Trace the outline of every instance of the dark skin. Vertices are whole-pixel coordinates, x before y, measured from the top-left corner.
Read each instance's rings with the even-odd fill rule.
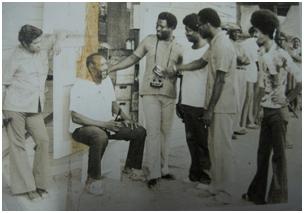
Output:
[[[167,41],[169,42],[173,37],[173,33],[174,29],[169,27],[166,20],[158,19],[156,25],[156,30],[157,36],[160,40]],[[110,67],[109,66],[108,73],[117,71],[122,70],[131,66],[137,63],[141,58],[137,57],[137,56],[133,54],[131,55],[117,64],[114,65]],[[178,64],[182,63],[182,57],[180,56],[177,63]]]
[[[120,128],[124,126],[129,127],[133,129],[138,127],[138,124],[130,119],[120,108],[117,102],[113,102],[112,105],[112,113],[117,115],[120,109],[120,117],[121,117],[123,121],[119,122],[114,120],[106,121],[101,121],[92,119],[78,113],[74,111],[71,112],[71,114],[73,122],[86,126],[86,125],[90,125],[106,129],[114,132],[118,132]],[[100,56],[95,56],[93,62],[88,65],[88,70],[92,79],[96,84],[100,84],[107,76],[107,74],[105,71],[107,68],[106,62],[104,58]]]
[[[214,109],[221,95],[225,81],[225,72],[221,70],[216,70],[216,75],[211,98],[208,106],[208,110],[206,112],[203,117],[199,118],[204,124],[206,127],[210,125],[212,120]],[[196,60],[195,60],[187,64],[183,64],[179,65],[176,66],[176,70],[181,71],[194,71],[205,67],[208,63],[208,62],[201,58]],[[210,36],[205,38],[209,43],[216,34],[221,32],[220,28],[215,28],[211,25],[209,23],[205,24],[204,23],[203,32],[204,34]],[[173,67],[168,67],[164,72],[165,75],[171,75],[176,74],[176,72]]]
[[[214,109],[221,95],[225,81],[225,72],[221,71],[222,70],[217,70],[216,72],[216,76],[212,92],[212,95],[209,103],[207,112],[199,119],[207,126],[210,126],[213,115]]]

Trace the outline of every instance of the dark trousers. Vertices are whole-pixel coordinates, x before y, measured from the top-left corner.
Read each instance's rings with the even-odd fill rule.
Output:
[[[265,201],[267,186],[267,182],[269,162],[271,152],[273,151],[272,162],[272,167],[273,173],[267,201],[270,203],[282,203],[288,201],[287,174],[286,156],[285,151],[286,135],[286,131],[287,123],[284,116],[282,109],[274,109],[264,108],[264,117],[262,121],[261,128],[258,151],[257,156],[257,171],[255,176],[249,187],[248,192],[250,199],[258,203]]]
[[[73,139],[79,142],[89,146],[88,169],[88,176],[95,179],[101,179],[101,161],[106,148],[108,143],[108,139],[123,140],[130,141],[127,157],[126,161],[125,168],[141,169],[143,156],[145,137],[146,139],[146,131],[143,127],[139,127],[133,130],[128,127],[124,127],[120,128],[117,134],[111,135],[104,130],[95,126],[86,126],[78,128],[74,131],[72,135]]]
[[[211,165],[208,147],[208,128],[205,128],[202,122],[197,119],[205,113],[203,108],[194,107],[186,105],[182,105],[182,110],[184,115],[184,119],[187,144],[190,152],[191,158],[191,165],[189,173],[189,179],[193,181],[197,181],[199,180],[203,182],[208,184],[210,183],[210,179],[209,175],[204,170],[209,170]]]

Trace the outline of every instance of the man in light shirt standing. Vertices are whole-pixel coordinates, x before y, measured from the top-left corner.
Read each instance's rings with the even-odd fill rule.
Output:
[[[42,30],[34,26],[26,24],[22,26],[17,37],[20,43],[15,49],[3,71],[2,87],[3,109],[4,116],[10,120],[7,126],[7,133],[10,145],[9,149],[10,161],[10,178],[12,195],[25,194],[31,200],[35,200],[46,197],[48,193],[49,158],[48,154],[49,138],[43,118],[45,99],[45,83],[49,68],[48,60],[52,53],[59,53],[60,49],[57,42],[62,39],[64,34],[48,35],[44,35]],[[25,136],[26,132],[30,133],[35,144],[35,152],[33,165],[32,169],[28,158],[26,148],[26,140]]]
[[[109,72],[122,70],[135,64],[141,59],[146,56],[146,64],[143,80],[141,83],[140,94],[143,101],[143,112],[146,123],[147,135],[145,155],[143,166],[145,172],[148,180],[147,184],[149,188],[155,187],[160,179],[173,180],[174,176],[169,171],[169,139],[174,113],[176,94],[176,76],[170,77],[171,78],[160,76],[160,71],[168,66],[175,64],[179,64],[183,61],[181,46],[177,43],[173,34],[177,24],[177,18],[172,14],[167,12],[163,12],[159,14],[156,25],[156,34],[150,35],[143,39],[133,54],[117,64],[109,68]]]
[[[202,68],[192,72],[182,72],[181,103],[181,108],[183,116],[183,120],[185,124],[186,138],[191,157],[191,164],[188,177],[191,182],[199,182],[205,184],[210,184],[210,178],[208,172],[210,168],[210,160],[208,146],[208,128],[198,119],[206,112],[205,103],[207,76],[207,68]],[[188,40],[193,45],[184,53],[184,62],[187,63],[191,62],[195,58],[200,58],[205,53],[209,46],[205,40],[201,36],[198,31],[199,23],[197,14],[188,14],[183,20],[183,24],[185,25],[185,34]]]
[[[235,167],[234,150],[232,144],[233,123],[238,109],[237,86],[237,77],[236,68],[237,56],[233,45],[225,33],[220,29],[221,21],[216,11],[210,8],[205,8],[198,13],[200,24],[199,31],[202,38],[207,39],[210,46],[204,56],[187,64],[168,67],[164,73],[167,75],[172,75],[178,71],[192,71],[203,68],[208,64],[208,76],[206,94],[206,99],[207,111],[203,115],[201,119],[204,124],[210,127],[210,138],[208,144],[211,162],[211,185],[207,188],[210,193],[214,195],[215,199],[222,203],[227,204],[231,203],[235,185]]]

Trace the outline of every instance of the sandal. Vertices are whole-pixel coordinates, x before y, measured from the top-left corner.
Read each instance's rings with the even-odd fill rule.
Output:
[[[48,196],[48,191],[44,189],[37,188],[36,192],[40,195],[41,198],[46,199]]]
[[[35,191],[29,191],[31,192],[27,192],[26,194],[29,200],[34,201],[40,200],[40,198],[39,194]]]
[[[242,195],[242,199],[249,202],[252,202],[257,205],[261,205],[266,204],[266,202],[262,200],[254,200],[251,198],[250,197],[247,193],[245,193]]]
[[[251,202],[252,201],[247,193],[245,193],[242,195],[242,199],[246,201],[250,201]]]

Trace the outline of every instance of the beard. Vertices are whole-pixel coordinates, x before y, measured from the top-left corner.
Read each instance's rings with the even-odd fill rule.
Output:
[[[158,33],[156,34],[158,39],[161,40],[166,40],[170,37],[170,33],[168,32],[161,32],[159,35]]]
[[[257,39],[256,42],[259,47],[263,46],[263,45],[266,43],[261,40]]]
[[[199,32],[201,36],[203,39],[207,39],[212,37],[211,33],[207,31],[202,31],[200,30]]]
[[[196,39],[191,36],[187,36],[187,40],[192,43],[196,43],[198,41]]]

